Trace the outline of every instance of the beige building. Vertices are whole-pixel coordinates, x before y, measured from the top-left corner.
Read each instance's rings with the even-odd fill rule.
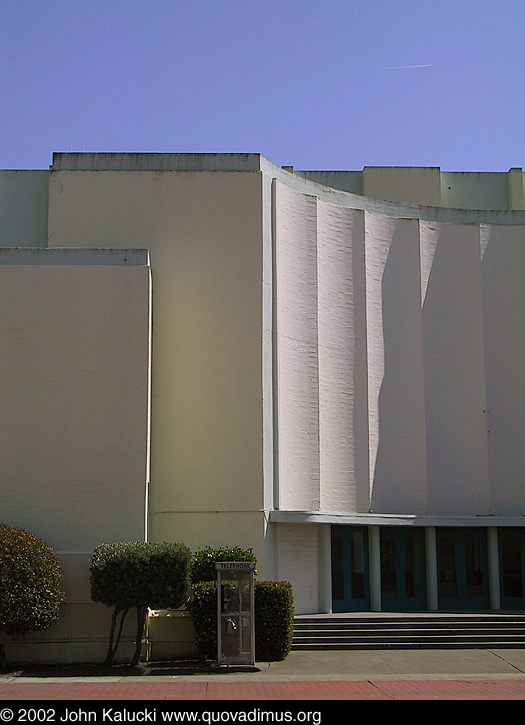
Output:
[[[93,548],[101,542],[144,539],[182,541],[190,547],[236,545],[255,548],[260,578],[289,580],[293,584],[296,612],[525,608],[525,449],[521,433],[525,420],[524,335],[525,210],[523,173],[445,173],[439,169],[367,168],[360,172],[296,171],[276,166],[257,154],[55,154],[49,171],[0,171],[0,325],[3,343],[0,355],[0,521],[30,529],[47,540],[62,557],[67,600],[60,622],[45,633],[5,643],[7,657],[63,660],[103,658],[109,613],[89,598],[88,561]],[[191,650],[191,625],[180,615],[151,618],[152,656]]]

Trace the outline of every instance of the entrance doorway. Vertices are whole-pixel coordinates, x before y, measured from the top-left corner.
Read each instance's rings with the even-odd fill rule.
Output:
[[[466,610],[485,609],[489,608],[487,547],[486,530],[481,528],[462,529],[456,528],[437,528],[436,533],[438,560],[438,600],[440,609],[457,610]]]
[[[419,528],[382,527],[380,531],[381,593],[381,610],[386,611],[420,611],[426,609],[425,562],[425,553],[424,530]]]
[[[502,609],[525,609],[525,594],[524,590],[525,574],[525,530],[520,528],[499,528],[500,583]]]
[[[332,584],[332,607],[334,612],[357,611],[368,611],[370,607],[369,586],[369,574],[368,537],[366,527],[331,526]]]

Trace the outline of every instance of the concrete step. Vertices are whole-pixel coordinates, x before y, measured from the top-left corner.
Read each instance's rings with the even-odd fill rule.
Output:
[[[297,616],[294,621],[294,633],[292,649],[354,649],[423,647],[490,648],[498,647],[509,648],[525,648],[525,614],[486,614],[456,615],[431,613],[426,615],[354,616],[349,617],[335,616]]]

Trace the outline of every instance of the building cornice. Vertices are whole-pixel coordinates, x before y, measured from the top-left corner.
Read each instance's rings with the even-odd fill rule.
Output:
[[[451,515],[406,514],[350,513],[344,514],[325,512],[297,511],[279,511],[275,510],[269,512],[269,523],[346,525],[357,526],[395,526],[430,527],[525,527],[525,516],[481,515]]]

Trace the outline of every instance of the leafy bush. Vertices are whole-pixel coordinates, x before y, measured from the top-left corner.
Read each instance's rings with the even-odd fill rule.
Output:
[[[131,665],[137,664],[140,657],[141,642],[144,630],[148,608],[162,609],[179,607],[186,601],[188,594],[188,570],[191,551],[184,545],[179,543],[157,542],[125,542],[112,544],[102,544],[96,548],[91,558],[90,567],[91,598],[113,608],[112,619],[106,664],[111,664],[119,643],[125,616],[130,608],[136,608],[137,614],[136,646]],[[116,642],[114,640],[119,614],[120,618]]]
[[[289,653],[292,645],[294,608],[292,587],[290,583],[285,581],[263,581],[255,583],[255,652],[258,660],[264,662],[279,661],[284,660]]]
[[[58,619],[60,604],[65,600],[61,588],[63,577],[58,557],[45,542],[26,530],[6,525],[0,523],[0,630],[9,635],[23,635],[31,631],[46,629]]]
[[[255,655],[258,661],[264,662],[279,661],[285,659],[291,648],[293,632],[293,597],[291,583],[282,581],[263,581],[254,583],[255,615]],[[215,659],[217,654],[217,582],[200,582],[191,586],[192,595],[187,606],[193,617],[198,655],[202,660]]]
[[[233,547],[213,548],[208,546],[202,549],[197,550],[193,555],[190,562],[190,584],[207,581],[216,581],[217,575],[214,563],[227,561],[246,562],[258,563],[252,549],[243,549],[239,547]]]
[[[217,582],[205,581],[191,585],[191,594],[187,607],[192,616],[194,626],[196,646],[199,658],[203,661],[210,659],[215,659],[217,654]]]

